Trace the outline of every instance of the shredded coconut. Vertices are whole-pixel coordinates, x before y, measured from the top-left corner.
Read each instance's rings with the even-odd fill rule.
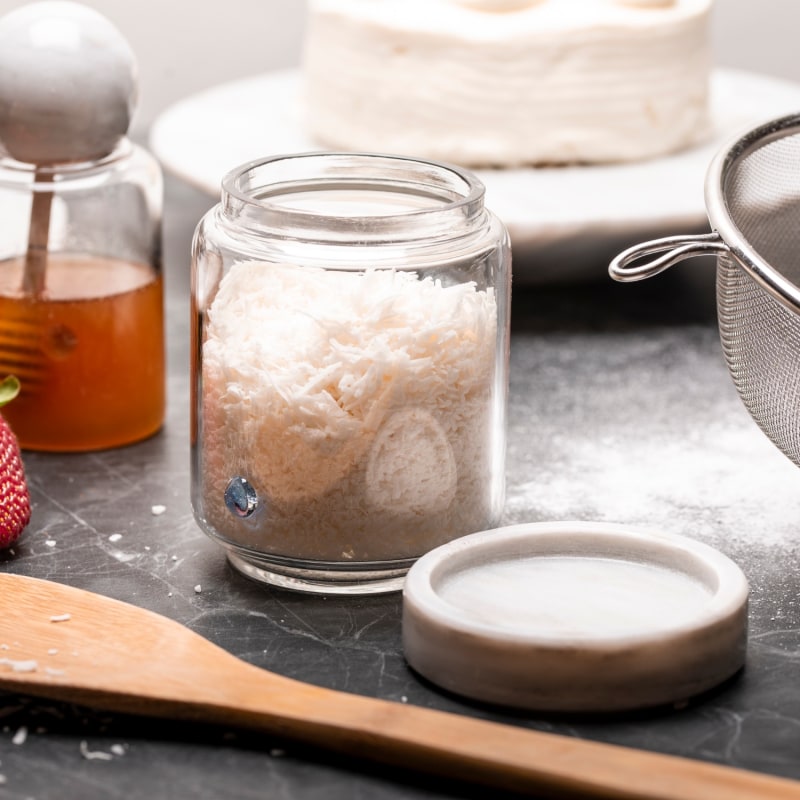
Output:
[[[118,561],[122,563],[126,563],[136,559],[138,557],[136,553],[128,553],[118,550],[112,550],[110,555]]]
[[[152,515],[156,516],[160,516],[166,512],[166,506],[158,504],[151,507],[151,511]]]
[[[199,584],[198,584],[194,586],[194,592],[199,594],[200,593],[202,592],[202,586]]]
[[[69,621],[71,618],[71,614],[67,613],[58,615],[54,615],[50,617],[50,621],[55,623],[60,622]]]
[[[12,744],[20,746],[24,744],[27,740],[28,730],[26,726],[22,726],[17,729],[12,739]]]
[[[113,755],[103,751],[95,751],[89,750],[88,744],[85,740],[81,740],[79,747],[82,757],[88,760],[104,760],[108,761],[113,759]]]
[[[28,660],[17,660],[5,658],[0,658],[0,664],[9,666],[13,672],[25,673],[30,672],[35,672],[38,668],[38,662],[32,659]]]
[[[258,263],[236,263],[224,277],[209,312],[203,352],[202,487],[203,516],[215,531],[249,549],[311,559],[368,561],[413,558],[433,546],[486,526],[494,519],[491,499],[492,438],[497,312],[494,293],[469,283],[450,286],[415,273],[380,270],[352,273]],[[224,505],[224,491],[234,476],[245,477],[269,512],[238,520]]]
[[[122,539],[122,535],[119,533],[114,533],[114,534],[109,535],[108,540],[113,543],[120,541]]]

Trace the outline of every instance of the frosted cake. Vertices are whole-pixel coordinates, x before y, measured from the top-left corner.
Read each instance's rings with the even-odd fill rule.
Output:
[[[305,104],[310,134],[325,147],[397,153],[478,166],[636,161],[667,154],[692,145],[707,136],[711,58],[709,19],[712,0],[310,0],[304,60]]]

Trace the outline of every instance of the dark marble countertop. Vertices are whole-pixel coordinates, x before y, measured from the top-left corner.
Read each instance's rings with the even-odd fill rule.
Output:
[[[750,633],[746,670],[725,685],[685,707],[609,717],[563,717],[501,711],[448,696],[416,677],[404,662],[400,643],[400,595],[348,598],[294,594],[258,586],[232,571],[219,547],[203,535],[193,521],[189,500],[188,416],[189,243],[195,223],[213,201],[182,184],[168,180],[165,226],[169,373],[169,416],[162,432],[146,442],[117,450],[79,455],[24,454],[34,504],[33,521],[12,553],[0,554],[0,569],[78,586],[147,608],[179,621],[252,664],[319,685],[523,726],[800,779],[800,568],[800,472],[763,437],[739,401],[724,364],[716,330],[712,267],[691,264],[639,285],[613,285],[599,263],[597,282],[514,288],[506,522],[577,519],[610,521],[687,535],[712,544],[736,560],[751,582]],[[0,796],[15,800],[122,798],[435,798],[492,796],[496,793],[334,757],[272,738],[232,730],[106,714],[52,702],[0,694]],[[103,760],[85,757],[88,751],[112,754]],[[154,504],[167,507],[162,515],[152,514]]]

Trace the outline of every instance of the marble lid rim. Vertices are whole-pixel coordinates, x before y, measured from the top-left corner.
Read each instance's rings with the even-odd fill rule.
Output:
[[[491,643],[516,644],[522,647],[553,650],[578,649],[588,652],[611,652],[662,644],[669,640],[700,633],[746,609],[749,592],[748,582],[741,570],[729,557],[708,545],[688,537],[610,523],[578,521],[524,523],[473,533],[447,543],[424,555],[413,565],[406,578],[403,590],[403,604],[413,608],[435,625]],[[488,624],[471,618],[439,596],[433,584],[437,569],[465,560],[464,554],[481,550],[497,551],[505,544],[523,542],[531,538],[549,537],[554,538],[570,534],[587,535],[626,540],[635,546],[646,544],[688,554],[694,559],[713,570],[719,581],[717,589],[706,603],[699,607],[697,617],[691,621],[660,627],[652,631],[589,637],[495,628]],[[551,555],[561,555],[554,550]],[[642,564],[647,559],[637,559]]]

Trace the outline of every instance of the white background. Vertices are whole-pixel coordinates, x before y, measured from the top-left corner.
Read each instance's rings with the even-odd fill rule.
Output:
[[[299,63],[305,20],[305,0],[86,0],[86,4],[99,10],[115,23],[129,40],[139,59],[141,101],[134,125],[136,131],[144,131],[159,112],[181,97],[229,80]],[[717,0],[713,21],[713,38],[716,61],[720,66],[735,67],[800,81],[800,56],[798,52],[798,32],[800,28],[800,2],[796,0]],[[22,4],[19,0],[0,0],[0,15]]]

